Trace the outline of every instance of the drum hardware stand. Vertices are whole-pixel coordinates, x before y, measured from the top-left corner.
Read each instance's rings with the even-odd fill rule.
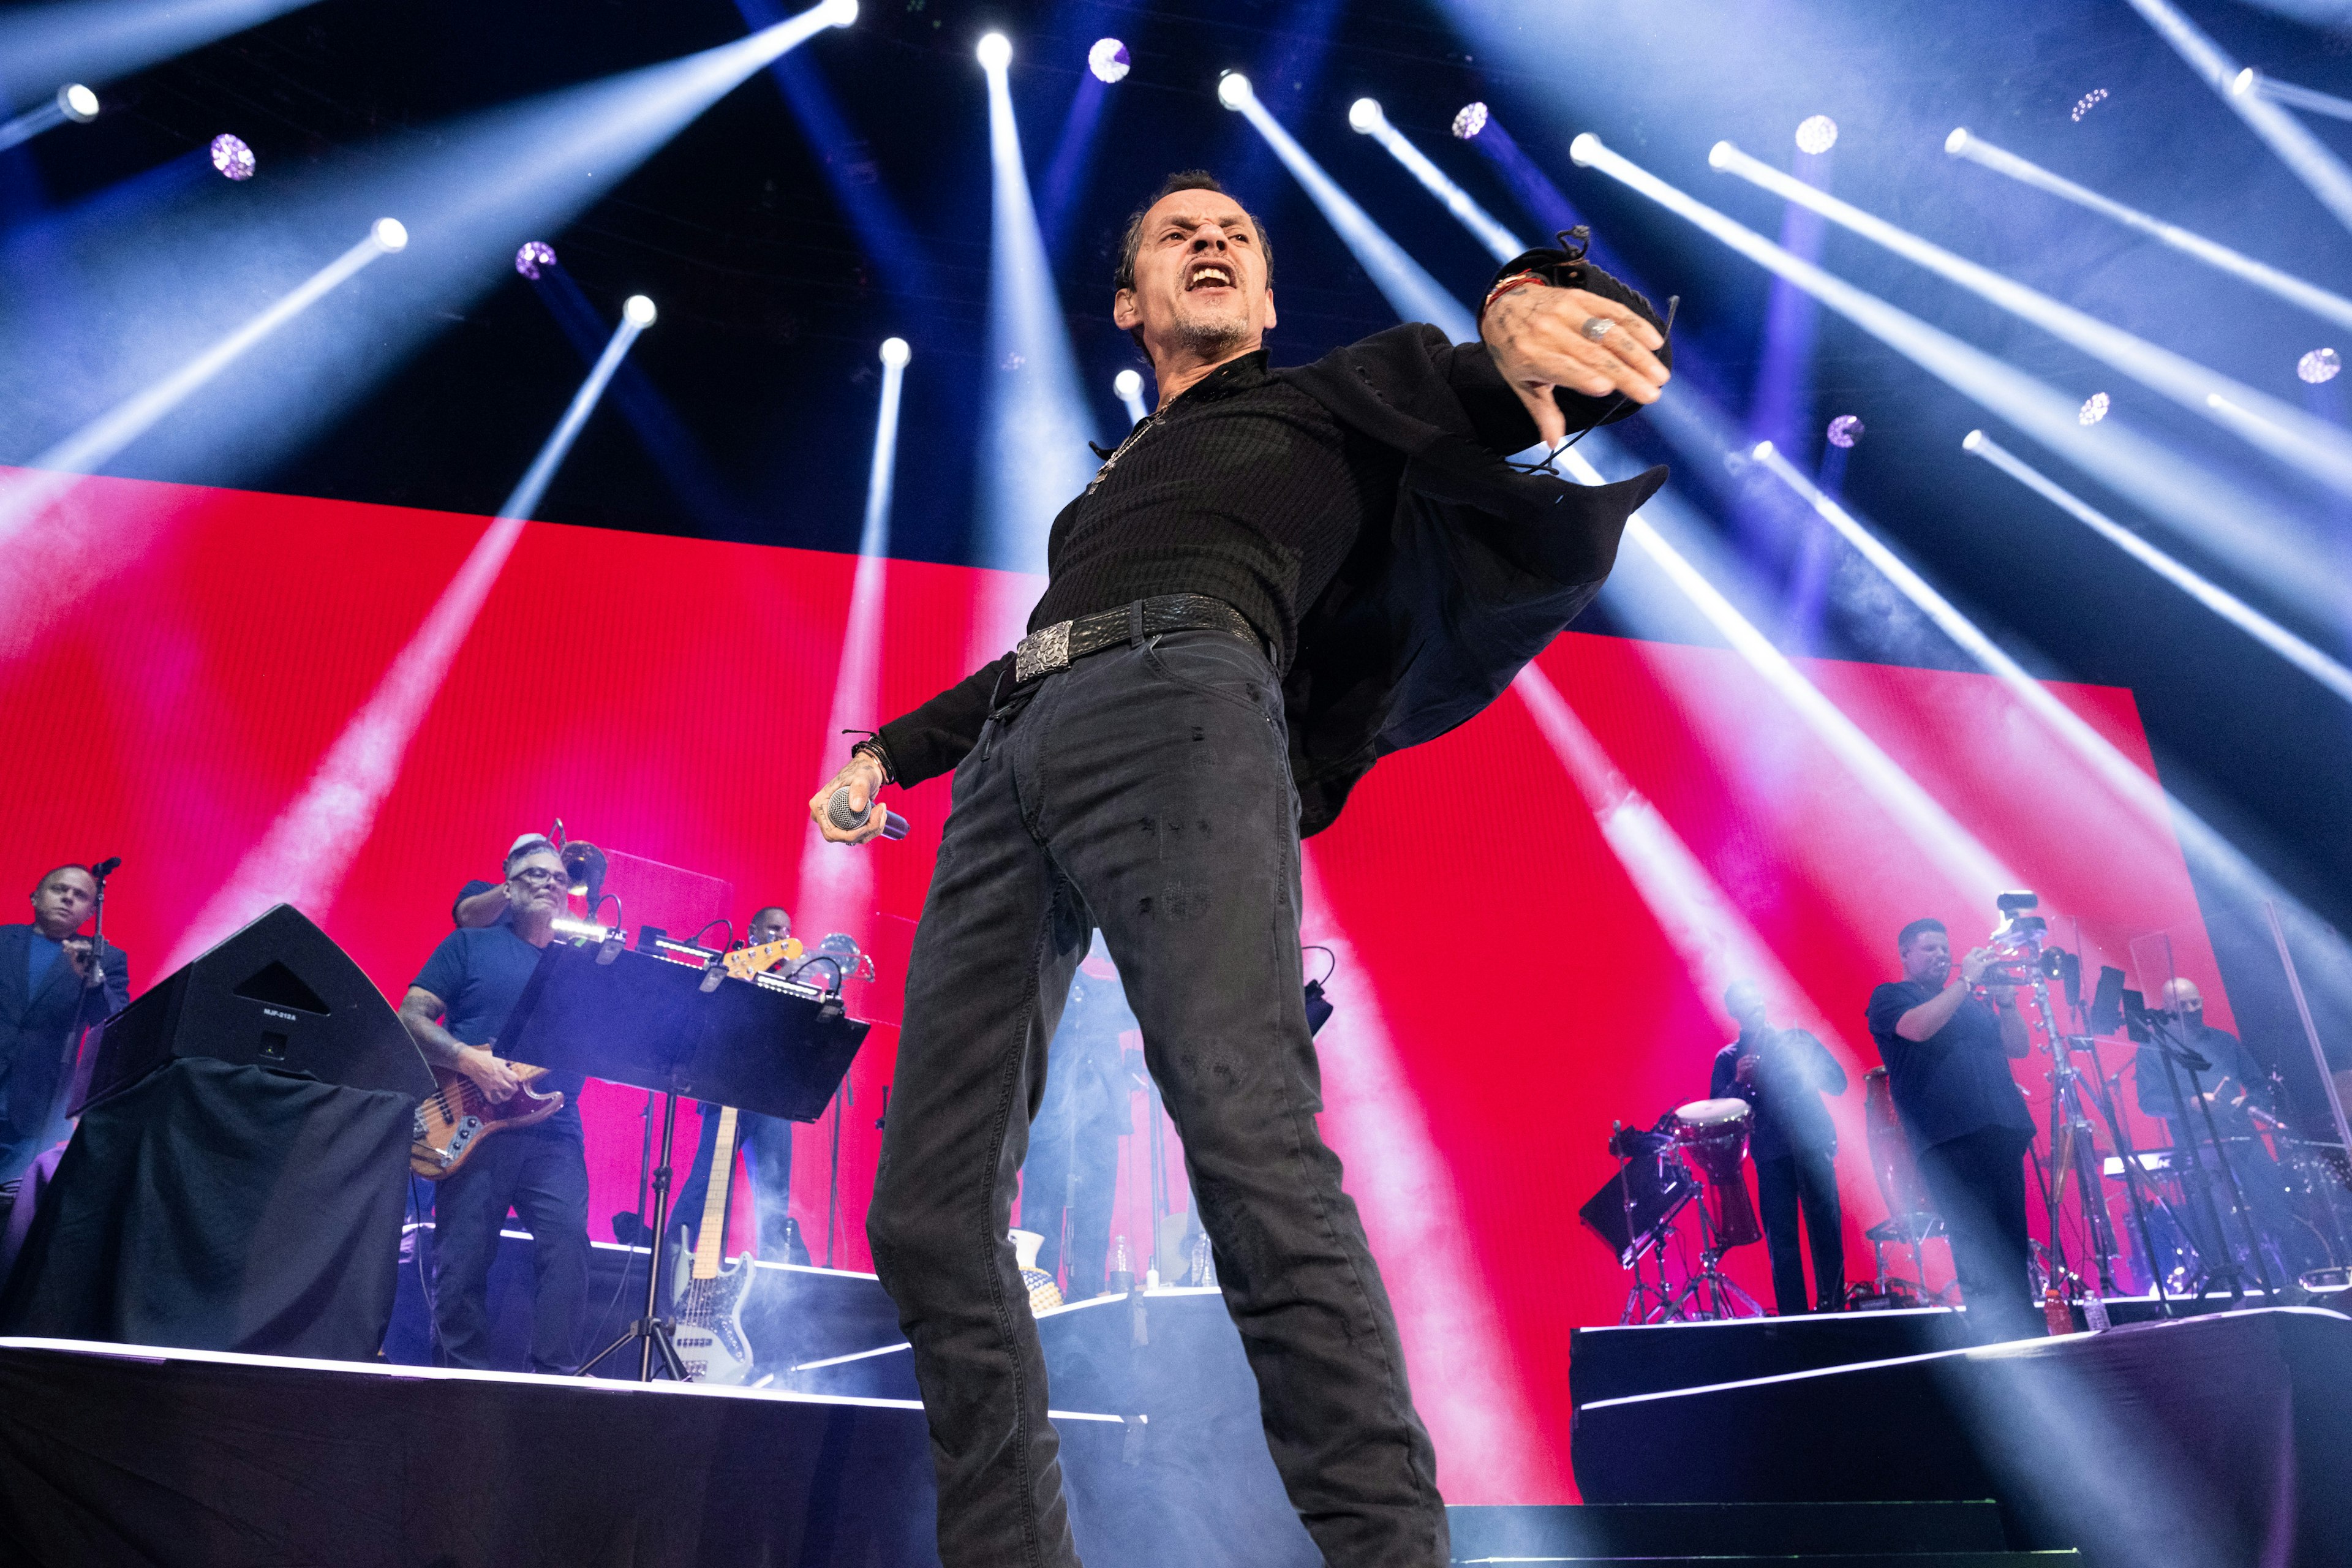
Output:
[[[1942,1233],[1941,1218],[1931,1214],[1920,1213],[1891,1216],[1864,1232],[1874,1248],[1874,1278],[1868,1289],[1875,1299],[1890,1305],[1906,1297],[1918,1306],[1943,1305],[1948,1291],[1929,1292],[1925,1283],[1923,1247],[1925,1240]],[[1886,1249],[1891,1244],[1908,1247],[1916,1279],[1886,1273]],[[1864,1299],[1860,1293],[1866,1288],[1857,1284],[1848,1291],[1848,1304]]]
[[[1717,1245],[1717,1235],[1704,1201],[1699,1205],[1703,1246],[1699,1270],[1689,1275],[1683,1290],[1673,1304],[1669,1321],[1679,1321],[1687,1316],[1724,1321],[1744,1316],[1762,1318],[1764,1310],[1753,1298],[1722,1273],[1720,1263],[1725,1249]],[[1699,1305],[1701,1310],[1686,1315],[1683,1310],[1685,1301]]]
[[[1674,1231],[1670,1217],[1657,1226],[1647,1237],[1634,1237],[1634,1205],[1629,1173],[1635,1159],[1656,1156],[1639,1154],[1627,1155],[1622,1163],[1619,1181],[1626,1236],[1631,1237],[1633,1283],[1621,1315],[1620,1325],[1677,1321],[1676,1304],[1670,1292],[1666,1275],[1665,1247]],[[1654,1286],[1643,1277],[1642,1263],[1644,1253],[1654,1253],[1657,1261],[1658,1280]]]

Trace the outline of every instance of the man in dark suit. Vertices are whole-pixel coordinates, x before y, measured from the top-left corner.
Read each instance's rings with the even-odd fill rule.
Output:
[[[1726,989],[1724,1004],[1741,1031],[1738,1037],[1717,1053],[1709,1098],[1737,1097],[1748,1102],[1752,1110],[1749,1152],[1757,1171],[1760,1215],[1770,1256],[1777,1310],[1782,1316],[1841,1310],[1844,1292],[1842,1217],[1834,1170],[1837,1133],[1822,1097],[1845,1093],[1848,1075],[1818,1038],[1804,1029],[1771,1027],[1762,990],[1754,981],[1739,980]],[[1799,1228],[1801,1208],[1813,1259],[1815,1295],[1809,1305]]]
[[[86,867],[68,864],[47,873],[30,895],[34,919],[27,924],[0,928],[0,1184],[14,1183],[40,1153],[64,1135],[63,1098],[82,1032],[128,1002],[128,966],[123,952],[110,944],[96,952],[94,939],[77,934],[96,906],[97,883]]]

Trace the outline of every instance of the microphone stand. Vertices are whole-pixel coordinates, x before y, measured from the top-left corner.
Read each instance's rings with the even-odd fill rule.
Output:
[[[2242,1307],[2246,1294],[2243,1275],[2225,1231],[2213,1194],[2189,1109],[2189,1100],[2181,1094],[2179,1069],[2189,1060],[2187,1047],[2172,1037],[2169,1026],[2152,1013],[2145,1015],[2146,1026],[2158,1047],[2172,1103],[2180,1108],[2182,1123],[2188,1127],[2191,1182],[2194,1196],[2221,1257],[2217,1259],[2202,1259],[2208,1275],[2196,1294],[2200,1300],[2217,1279],[2226,1287],[2233,1310]],[[2198,1089],[2196,1068],[2189,1068],[2189,1083],[2203,1113],[2207,1134],[2243,1222],[2245,1209],[2208,1105]],[[2260,1239],[2248,1225],[2257,1274],[2267,1298],[2273,1289],[2261,1253]]]

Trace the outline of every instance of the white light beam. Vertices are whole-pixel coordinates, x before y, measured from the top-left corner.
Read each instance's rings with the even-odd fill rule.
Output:
[[[2352,327],[2352,300],[2297,278],[2201,236],[2109,198],[1990,142],[1965,128],[1957,128],[1945,142],[1947,153],[2060,196],[2152,237],[2168,247],[2342,326]]]
[[[2352,495],[2352,437],[2336,426],[2007,278],[1766,164],[1727,142],[1717,142],[1708,155],[1711,167],[1732,174],[1817,214],[2015,314],[2300,469]]]
[[[1500,261],[1510,261],[1528,247],[1389,122],[1377,102],[1364,98],[1350,110],[1350,126],[1376,140]]]

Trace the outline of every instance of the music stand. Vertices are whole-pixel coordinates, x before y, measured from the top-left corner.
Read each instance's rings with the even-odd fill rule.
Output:
[[[575,1073],[665,1094],[659,1164],[653,1176],[654,1216],[645,1315],[583,1366],[583,1376],[630,1342],[640,1342],[640,1381],[651,1381],[656,1350],[674,1380],[685,1381],[668,1321],[660,1315],[661,1261],[666,1240],[677,1100],[682,1094],[793,1121],[815,1121],[843,1079],[870,1026],[845,1016],[838,997],[772,977],[740,980],[726,975],[718,954],[699,967],[624,948],[616,936],[605,941],[558,941],[546,949],[502,1031],[500,1055],[564,1073]]]

